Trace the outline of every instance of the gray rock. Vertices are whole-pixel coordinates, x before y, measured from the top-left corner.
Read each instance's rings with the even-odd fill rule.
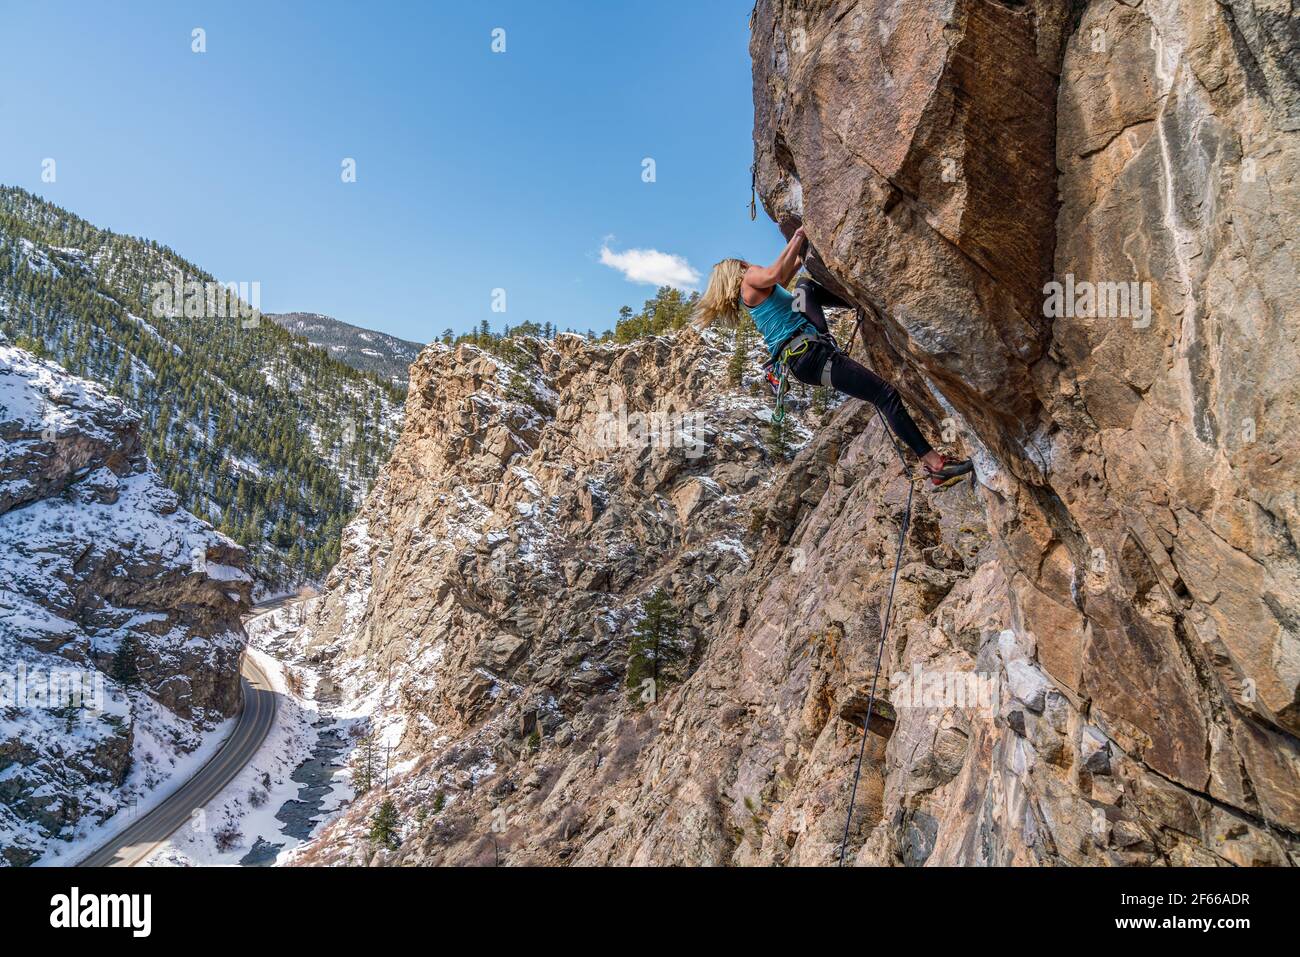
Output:
[[[1038,668],[1024,660],[1014,660],[1007,664],[1006,669],[1008,691],[1031,711],[1041,714],[1045,705],[1047,692],[1050,686],[1048,679]]]

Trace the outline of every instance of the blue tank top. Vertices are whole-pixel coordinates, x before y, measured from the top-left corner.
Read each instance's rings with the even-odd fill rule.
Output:
[[[815,331],[804,315],[796,311],[793,306],[794,296],[780,285],[773,287],[768,297],[760,304],[752,307],[746,306],[756,326],[762,335],[770,354],[774,354],[776,349],[807,323],[815,334]]]

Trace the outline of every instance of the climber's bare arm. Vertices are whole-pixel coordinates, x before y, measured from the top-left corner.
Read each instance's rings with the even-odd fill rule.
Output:
[[[804,228],[798,227],[784,249],[773,264],[768,267],[750,266],[744,275],[743,286],[757,292],[766,291],[777,285],[785,285],[798,271],[802,263],[800,253],[805,241]]]

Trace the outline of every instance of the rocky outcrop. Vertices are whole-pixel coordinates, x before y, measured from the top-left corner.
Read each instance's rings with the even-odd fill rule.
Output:
[[[1121,847],[1151,847],[1173,861],[1281,861],[1300,827],[1296,707],[1300,678],[1294,432],[1296,417],[1296,77],[1281,52],[1296,38],[1296,20],[1280,6],[1185,1],[1164,3],[1080,2],[1064,22],[1058,4],[759,4],[753,40],[759,187],[774,218],[804,225],[818,254],[811,269],[875,313],[875,361],[912,386],[911,399],[954,427],[980,460],[981,502],[1004,579],[1018,651],[1065,703],[987,739],[988,762],[967,767],[966,808],[1016,787],[1020,806],[995,818],[1004,847],[990,850],[951,798],[925,800],[945,860],[1093,859]],[[1053,762],[1034,738],[1045,723],[1087,749],[1103,741],[1108,776],[1099,785],[1082,750]],[[911,808],[902,753],[886,756],[900,808]],[[905,843],[906,827],[894,826],[878,840],[894,852]],[[1105,816],[1106,843],[1089,837],[1092,813]],[[999,768],[1019,749],[1017,774]]]
[[[1054,3],[759,0],[753,22],[756,175],[765,208],[787,231],[802,223],[816,249],[809,268],[871,318],[858,353],[901,385],[928,431],[974,456],[979,481],[936,496],[915,493],[887,643],[881,624],[911,480],[867,408],[856,402],[802,415],[801,443],[789,461],[763,444],[764,404],[726,382],[726,340],[688,332],[623,347],[533,343],[522,363],[431,346],[413,368],[405,433],[387,473],[352,528],[328,592],[305,608],[296,646],[348,707],[369,712],[396,765],[388,791],[405,822],[401,849],[378,852],[363,839],[374,792],[330,825],[304,862],[727,864],[825,864],[835,861],[847,822],[849,860],[865,864],[1286,864],[1300,853],[1296,512],[1295,265],[1296,81],[1285,52],[1296,25],[1281,5],[1199,1]],[[689,643],[681,681],[647,704],[622,687],[631,635],[657,587],[680,609]],[[699,454],[628,431],[600,442],[601,412],[646,413],[661,401],[704,427]],[[883,705],[869,727],[856,805],[848,800],[878,654]]]
[[[748,505],[772,477],[774,461],[763,445],[769,407],[764,397],[725,388],[726,343],[687,333],[621,347],[592,347],[576,336],[530,343],[509,362],[468,347],[429,346],[413,366],[404,438],[358,519],[345,532],[342,557],[321,597],[308,603],[295,641],[304,662],[327,670],[323,694],[372,713],[375,728],[405,772],[392,790],[410,793],[409,815],[439,805],[422,843],[412,840],[408,853],[425,863],[478,860],[501,794],[514,793],[531,808],[540,830],[580,833],[571,796],[580,788],[594,796],[610,781],[625,782],[653,718],[629,702],[624,687],[628,636],[651,589],[665,585],[683,615],[683,634],[691,655],[705,654],[708,633],[725,614],[725,585],[752,563],[746,529],[756,521]],[[309,859],[351,860],[374,794],[338,822]],[[540,833],[529,853],[541,860],[569,860],[577,845],[572,839],[553,842]]]
[[[174,494],[160,484],[143,451],[138,416],[97,386],[18,349],[0,346],[0,667],[0,856],[9,864],[31,863],[54,841],[71,839],[136,799],[171,774],[171,765],[239,707],[238,664],[243,642],[240,614],[248,609],[250,588],[243,549],[178,507]]]

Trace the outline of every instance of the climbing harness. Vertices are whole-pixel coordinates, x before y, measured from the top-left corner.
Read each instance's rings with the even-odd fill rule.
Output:
[[[763,366],[766,378],[776,397],[776,407],[771,420],[778,424],[784,420],[785,414],[784,400],[789,393],[789,367],[792,361],[805,354],[812,346],[821,346],[829,349],[822,371],[821,385],[829,388],[831,366],[834,355],[843,351],[829,334],[813,333],[799,331],[790,337]]]
[[[883,660],[883,654],[892,620],[892,609],[903,549],[910,524],[915,483],[909,480],[909,490],[902,524],[900,529],[893,570],[880,637],[875,670],[872,679],[863,726],[863,733],[856,765],[839,855],[838,866],[844,866],[847,845],[865,753],[865,748],[876,696],[877,684]],[[898,456],[905,476],[908,470],[905,456],[882,413],[877,408],[877,415]]]

